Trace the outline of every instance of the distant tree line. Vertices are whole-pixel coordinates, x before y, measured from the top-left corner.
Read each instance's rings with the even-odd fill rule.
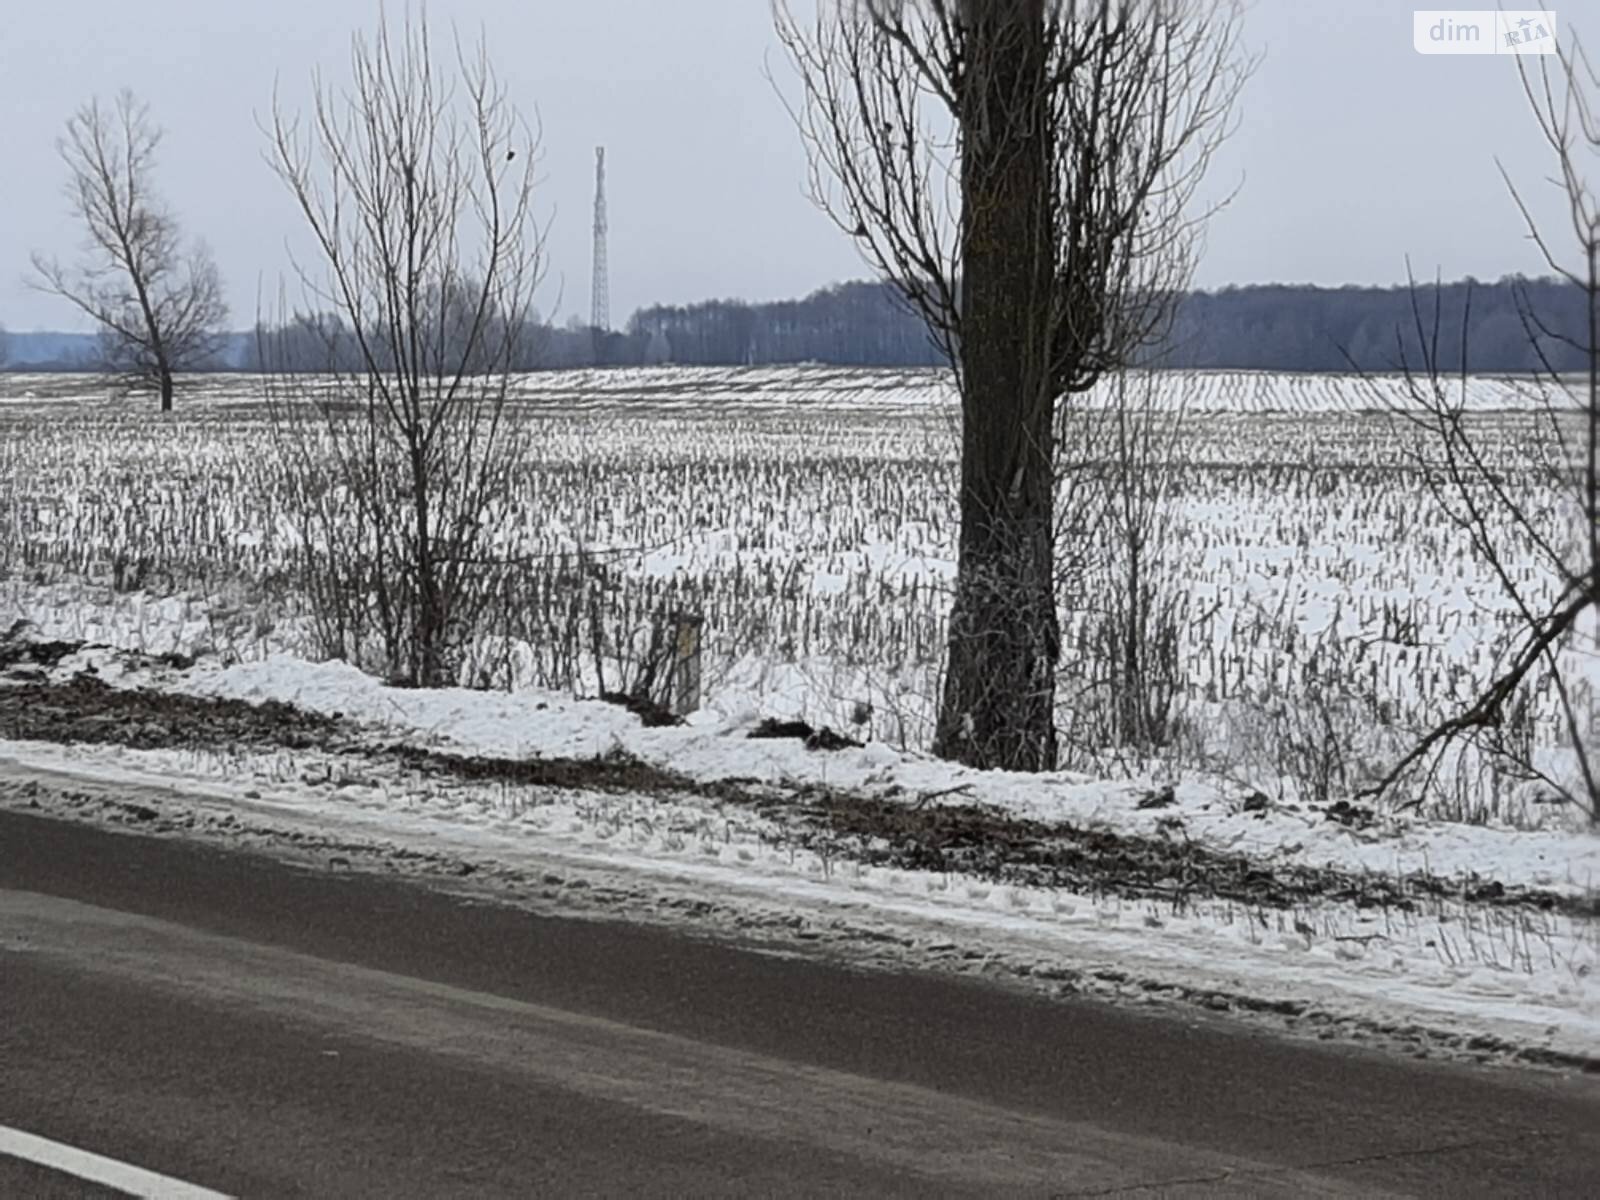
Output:
[[[655,306],[639,310],[629,323],[629,331],[675,363],[708,365],[814,362],[853,366],[932,366],[944,362],[921,317],[906,306],[892,287],[878,282],[851,282],[819,290],[803,299],[756,304],[730,300],[703,302],[687,306]]]
[[[251,334],[242,336],[234,368],[248,371],[313,372],[354,370],[364,361],[360,343],[342,317],[334,314],[300,315],[279,325],[259,325]],[[626,366],[667,361],[664,345],[653,358],[648,335],[597,330],[574,321],[558,328],[535,319],[510,336],[501,332],[499,343],[514,346],[512,369],[519,371],[562,370],[602,366]],[[441,351],[470,362],[471,351],[458,343],[465,339],[469,325],[455,321],[452,328],[431,328],[430,335],[439,340]],[[497,313],[485,319],[490,327],[503,328],[504,320]]]
[[[1257,285],[1191,292],[1177,303],[1170,335],[1156,356],[1161,366],[1303,371],[1386,370],[1423,361],[1413,304],[1419,305],[1431,341],[1437,304],[1439,361],[1459,365],[1465,329],[1469,370],[1523,372],[1542,368],[1541,351],[1559,371],[1579,369],[1587,313],[1582,290],[1557,281],[1507,278],[1491,284],[1469,280],[1443,285],[1329,288],[1297,285]],[[629,324],[635,346],[641,334],[664,343],[667,362],[712,365],[806,362],[869,366],[921,366],[943,361],[920,318],[908,311],[887,283],[853,283],[821,290],[802,300],[763,304],[716,300],[685,307],[657,306],[640,310]]]
[[[624,331],[598,331],[574,319],[559,327],[536,321],[521,340],[521,368],[527,370],[676,364],[695,365],[734,365],[814,362],[854,366],[933,366],[945,361],[928,336],[925,324],[901,303],[894,292],[879,283],[855,282],[826,287],[801,300],[754,304],[736,300],[712,300],[685,306],[654,306],[637,311]],[[259,353],[271,349],[274,360],[310,364],[326,357],[330,343],[355,348],[343,331],[331,339],[324,321],[295,323],[261,330],[241,365],[253,370],[261,364]]]
[[[1549,366],[1562,371],[1578,370],[1586,361],[1587,300],[1581,288],[1557,280],[1508,277],[1491,284],[1468,279],[1444,285],[1324,288],[1284,285],[1261,285],[1190,293],[1180,305],[1166,353],[1172,365],[1189,367],[1318,371],[1346,370],[1352,362],[1362,370],[1383,371],[1407,363],[1416,368],[1424,361],[1417,316],[1430,344],[1433,360],[1450,370],[1460,369],[1465,338],[1467,369],[1477,372],[1529,372]]]
[[[1581,368],[1586,312],[1582,289],[1553,280],[1508,277],[1491,284],[1468,280],[1442,285],[1334,288],[1270,284],[1191,292],[1177,304],[1171,332],[1159,356],[1160,366],[1298,371],[1393,370],[1403,360],[1414,365],[1424,360],[1412,303],[1419,306],[1431,341],[1437,304],[1437,361],[1459,367],[1465,329],[1468,369],[1477,372],[1523,372],[1541,369],[1540,353],[1559,371]],[[519,370],[650,365],[760,365],[810,362],[846,366],[934,366],[944,361],[922,322],[886,283],[852,282],[821,289],[802,299],[763,303],[719,299],[682,306],[657,305],[637,310],[624,331],[596,331],[574,320],[558,327],[538,320],[520,341]],[[327,329],[283,327],[225,336],[209,369],[256,370],[261,368],[261,337],[304,342],[303,350],[280,346],[280,361],[300,361],[310,371],[327,356]],[[95,369],[94,338],[68,335],[11,333],[11,369]]]

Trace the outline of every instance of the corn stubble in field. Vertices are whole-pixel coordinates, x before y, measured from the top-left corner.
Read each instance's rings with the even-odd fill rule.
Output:
[[[955,552],[956,415],[944,377],[928,372],[804,368],[656,369],[531,375],[518,387],[513,413],[533,431],[516,483],[483,514],[505,600],[496,628],[476,631],[464,683],[594,689],[628,678],[659,615],[681,609],[705,616],[705,693],[723,708],[800,716],[915,747],[929,740]],[[1333,376],[1174,372],[1160,386],[1183,409],[1168,489],[1170,532],[1154,572],[1177,609],[1164,744],[1119,754],[1106,735],[1093,557],[1064,612],[1060,722],[1072,768],[1209,767],[1282,801],[1334,799],[1368,781],[1412,735],[1470,696],[1491,670],[1500,633],[1515,616],[1463,533],[1440,514],[1397,422],[1375,410],[1374,383]],[[293,518],[296,481],[276,451],[255,379],[206,376],[167,419],[107,397],[85,379],[9,376],[0,417],[0,568],[20,609],[47,593],[101,603],[107,590],[183,597],[188,643],[140,647],[255,655],[275,648],[311,652],[294,580],[304,546]],[[1467,395],[1481,439],[1512,497],[1559,522],[1559,493],[1527,460],[1535,420],[1514,385],[1475,379]],[[1460,760],[1423,798],[1442,816],[1528,825],[1558,818],[1534,788]],[[1524,736],[1559,756],[1562,736],[1548,680],[1510,715]],[[1548,599],[1556,582],[1531,576],[1520,581]]]

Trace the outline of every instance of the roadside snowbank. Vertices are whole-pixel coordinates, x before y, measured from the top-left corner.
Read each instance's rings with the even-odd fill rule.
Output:
[[[282,655],[229,667],[198,666],[171,685],[189,694],[259,701],[274,700],[387,727],[398,735],[420,736],[471,753],[510,757],[589,757],[617,749],[701,781],[748,779],[778,784],[823,786],[858,793],[902,796],[909,801],[988,804],[1024,818],[1106,826],[1142,835],[1177,834],[1216,848],[1258,857],[1379,874],[1402,875],[1421,869],[1440,877],[1546,890],[1564,895],[1591,896],[1600,890],[1600,836],[1562,831],[1526,831],[1378,814],[1365,829],[1312,806],[1257,806],[1218,783],[1191,780],[1175,785],[1169,803],[1150,782],[1106,782],[1064,772],[1041,775],[975,771],[876,743],[829,753],[808,751],[796,741],[750,740],[756,712],[698,712],[687,727],[644,728],[633,715],[614,705],[547,692],[493,693],[451,689],[395,689],[339,662],[313,664]]]
[[[1413,913],[1380,913],[1329,902],[1279,911],[1201,899],[1176,912],[1168,905],[858,864],[784,846],[762,818],[693,798],[414,785],[399,776],[341,776],[314,754],[228,755],[0,742],[0,805],[287,854],[322,865],[462,877],[514,901],[597,907],[601,915],[672,923],[782,946],[838,952],[871,966],[975,972],[1028,987],[1193,1003],[1261,1016],[1319,1036],[1373,1036],[1416,1050],[1600,1056],[1600,946],[1594,922],[1541,913],[1485,910],[1444,902]]]
[[[326,749],[156,749],[0,741],[0,804],[309,857],[319,865],[368,861],[371,870],[428,870],[524,901],[599,905],[608,916],[692,924],[776,944],[835,950],[875,965],[982,972],[1035,988],[1097,991],[1249,1011],[1323,1034],[1364,1030],[1409,1046],[1600,1057],[1600,920],[1517,904],[1491,906],[1433,894],[1402,910],[1323,899],[1280,908],[1201,896],[1178,904],[866,863],[815,846],[799,847],[772,815],[704,792],[597,792],[446,780]],[[84,651],[56,663],[52,676],[91,668],[104,681],[202,697],[283,703],[376,726],[382,738],[479,757],[585,759],[620,751],[698,783],[735,780],[888,800],[925,809],[954,804],[990,806],[1019,818],[1188,840],[1275,864],[1298,863],[1399,877],[1423,869],[1435,876],[1591,898],[1600,873],[1600,838],[1388,818],[1348,825],[1324,810],[1248,802],[1205,780],[1167,789],[1059,773],[1039,777],[975,772],[877,744],[831,752],[808,751],[798,742],[748,739],[754,712],[701,712],[687,726],[647,729],[621,707],[554,694],[392,689],[342,663],[311,664],[284,655],[241,665],[131,666],[108,651]]]

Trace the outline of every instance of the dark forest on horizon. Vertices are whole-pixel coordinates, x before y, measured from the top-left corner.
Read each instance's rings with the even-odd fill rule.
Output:
[[[1464,367],[1474,373],[1518,373],[1541,369],[1573,370],[1581,365],[1587,315],[1582,290],[1554,280],[1509,278],[1490,283],[1468,280],[1441,285],[1328,287],[1270,284],[1192,291],[1180,302],[1169,338],[1147,354],[1149,364],[1173,368],[1299,371],[1388,371],[1422,364],[1424,343],[1432,344],[1442,366],[1451,373]],[[865,367],[934,367],[944,362],[922,322],[884,282],[851,282],[823,288],[802,299],[770,302],[712,300],[686,305],[653,305],[636,311],[623,331],[600,332],[573,321],[559,327],[537,323],[527,339],[526,370],[674,364],[704,366],[816,364]],[[8,336],[8,366],[14,370],[94,370],[98,365],[98,341],[92,334],[12,333]],[[257,370],[264,366],[262,347],[290,348],[278,360],[314,364],[328,357],[315,338],[291,329],[228,334],[217,370]]]

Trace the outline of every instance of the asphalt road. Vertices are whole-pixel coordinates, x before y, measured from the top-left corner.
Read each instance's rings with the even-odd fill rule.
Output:
[[[1054,1002],[940,977],[860,973],[621,924],[545,918],[357,875],[308,872],[265,859],[0,812],[0,1124],[231,1195],[374,1197],[653,1195],[1600,1196],[1600,1080],[1408,1060],[1083,1002]],[[105,1191],[0,1155],[0,1196],[99,1196]]]

